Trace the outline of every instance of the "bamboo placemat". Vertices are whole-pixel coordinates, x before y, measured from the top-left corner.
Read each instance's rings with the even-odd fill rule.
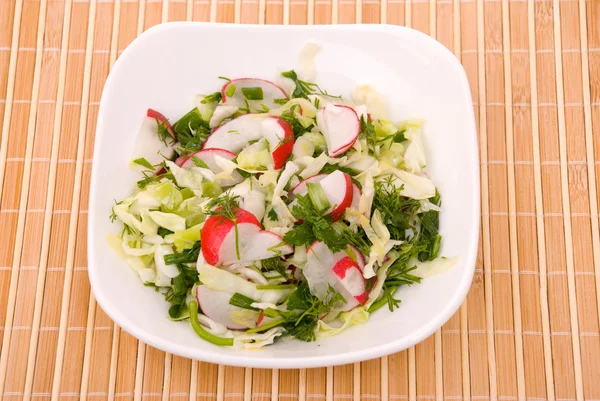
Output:
[[[5,400],[219,400],[385,400],[600,401],[600,249],[598,207],[600,168],[600,0],[481,1],[430,0],[0,0],[0,228],[0,399]],[[176,20],[279,24],[380,23],[408,25],[438,39],[461,59],[470,80],[480,140],[482,203],[481,241],[473,287],[459,312],[432,337],[406,351],[380,359],[333,368],[290,370],[242,369],[191,361],[149,347],[117,328],[97,305],[89,290],[86,248],[88,190],[98,105],[105,78],[120,52],[141,32],[158,23]]]

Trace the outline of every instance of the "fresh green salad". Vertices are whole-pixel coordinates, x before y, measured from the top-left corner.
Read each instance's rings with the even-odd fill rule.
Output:
[[[189,320],[194,331],[203,339],[217,345],[256,349],[288,337],[310,342],[367,321],[370,314],[385,306],[391,311],[401,305],[395,294],[399,287],[419,283],[424,276],[451,267],[455,260],[438,257],[441,240],[439,229],[440,195],[424,171],[426,161],[420,120],[395,123],[386,118],[386,107],[382,97],[368,86],[357,86],[348,99],[329,93],[292,69],[277,79],[278,84],[259,78],[224,79],[222,89],[207,96],[198,96],[196,107],[175,121],[150,108],[137,141],[134,165],[143,174],[131,196],[115,204],[111,218],[122,226],[122,233],[108,236],[111,247],[129,264],[145,285],[155,288],[169,304],[168,317],[174,320]]]

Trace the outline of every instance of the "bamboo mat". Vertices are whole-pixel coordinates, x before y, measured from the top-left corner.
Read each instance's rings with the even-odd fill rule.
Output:
[[[0,228],[0,399],[5,400],[219,400],[386,400],[600,401],[600,250],[598,208],[600,169],[600,0],[480,1],[428,0],[0,0]],[[332,368],[291,370],[242,369],[191,361],[147,347],[114,325],[90,295],[86,263],[87,202],[95,126],[103,82],[118,55],[137,35],[154,24],[178,20],[279,24],[379,23],[407,25],[437,38],[460,58],[469,77],[479,131],[482,193],[481,240],[473,287],[459,312],[435,335],[409,350],[375,360]]]

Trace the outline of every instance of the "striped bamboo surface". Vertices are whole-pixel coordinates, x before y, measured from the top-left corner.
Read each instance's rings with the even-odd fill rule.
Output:
[[[600,171],[600,0],[481,1],[460,0],[0,0],[0,228],[0,399],[5,400],[219,400],[416,400],[565,401],[600,400],[600,253],[598,207]],[[481,163],[482,209],[481,242],[473,287],[459,312],[432,337],[406,351],[375,360],[332,368],[291,370],[242,369],[191,361],[148,347],[115,326],[90,295],[86,263],[87,202],[95,126],[103,82],[119,54],[139,33],[158,23],[176,20],[272,24],[384,23],[411,26],[438,39],[461,59],[470,81],[479,132]]]

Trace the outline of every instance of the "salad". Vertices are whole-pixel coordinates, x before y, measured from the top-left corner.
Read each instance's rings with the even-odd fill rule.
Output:
[[[423,277],[450,268],[457,260],[438,257],[441,240],[439,229],[440,195],[424,171],[426,164],[421,120],[394,123],[387,118],[384,99],[368,86],[355,87],[349,99],[330,94],[314,83],[311,69],[283,72],[276,83],[258,78],[225,78],[221,90],[206,96],[198,96],[195,107],[175,122],[150,108],[138,136],[133,164],[143,174],[130,196],[113,205],[111,218],[122,225],[122,233],[109,235],[108,242],[144,283],[163,295],[169,306],[169,319],[189,321],[194,331],[202,338],[216,345],[258,349],[287,337],[307,342],[336,334],[352,326],[366,322],[370,314],[385,306],[391,311],[401,305],[395,294],[398,287],[419,283]]]

